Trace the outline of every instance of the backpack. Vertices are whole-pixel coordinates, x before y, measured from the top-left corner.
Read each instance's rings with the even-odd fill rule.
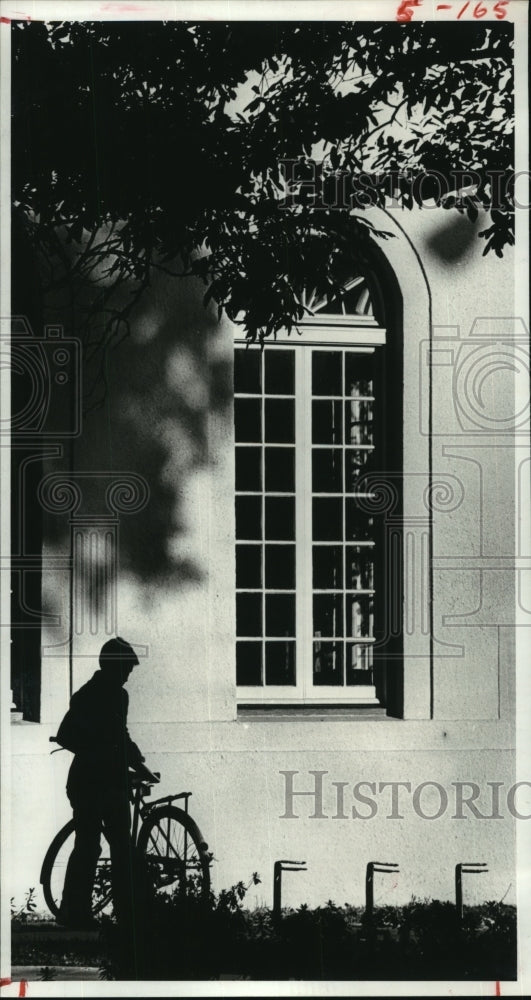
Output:
[[[72,695],[70,705],[59,726],[56,736],[49,740],[58,744],[60,749],[66,749],[75,754],[81,753],[90,750],[94,742],[94,678]]]
[[[78,751],[79,737],[79,724],[75,717],[75,713],[69,707],[59,726],[56,736],[50,738],[50,741],[60,744],[58,749],[66,749],[74,753]]]

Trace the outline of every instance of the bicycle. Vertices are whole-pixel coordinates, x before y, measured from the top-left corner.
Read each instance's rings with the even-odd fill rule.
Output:
[[[208,899],[210,890],[210,865],[212,856],[197,825],[188,812],[188,803],[192,792],[183,792],[163,797],[146,804],[144,800],[150,796],[153,783],[132,774],[130,799],[133,805],[132,840],[148,874],[149,881],[156,893],[186,892],[193,889],[203,901]],[[72,818],[57,834],[48,848],[41,869],[40,880],[47,906],[54,917],[58,918],[66,868],[74,843],[74,822]],[[92,911],[94,916],[109,912],[112,906],[110,853],[109,846],[102,828],[102,848],[98,862],[92,900]],[[178,800],[184,800],[184,809],[172,804]]]

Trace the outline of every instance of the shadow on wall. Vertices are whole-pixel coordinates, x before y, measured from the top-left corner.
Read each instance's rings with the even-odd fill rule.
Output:
[[[129,336],[107,352],[100,374],[101,356],[83,367],[83,383],[102,377],[106,385],[102,405],[83,414],[81,434],[63,447],[63,457],[47,462],[45,475],[60,472],[81,486],[82,501],[75,515],[93,518],[108,514],[105,492],[113,476],[130,473],[142,478],[149,498],[142,510],[119,517],[119,568],[147,584],[159,581],[176,584],[200,580],[204,572],[186,541],[193,527],[187,514],[187,492],[192,476],[216,462],[207,426],[217,412],[228,422],[231,418],[232,366],[214,310],[203,306],[204,286],[195,280],[164,277],[157,279],[135,310]],[[52,546],[64,544],[70,532],[68,512],[46,516],[45,537]],[[67,306],[55,302],[45,321],[64,324],[65,334],[77,324]]]
[[[470,252],[473,246],[477,245],[478,239],[477,235],[481,222],[472,223],[467,216],[452,212],[445,221],[425,242],[427,249],[444,263],[449,264],[457,263],[466,257]]]

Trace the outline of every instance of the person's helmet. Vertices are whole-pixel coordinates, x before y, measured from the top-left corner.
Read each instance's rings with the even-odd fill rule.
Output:
[[[121,664],[127,664],[132,666],[138,664],[139,660],[132,646],[121,637],[116,637],[105,642],[100,651],[99,658],[99,664],[101,669],[112,668]]]

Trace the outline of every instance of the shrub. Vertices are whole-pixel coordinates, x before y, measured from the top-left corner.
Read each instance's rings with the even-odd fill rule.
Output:
[[[193,880],[182,891],[161,897],[145,892],[133,926],[126,934],[107,914],[101,918],[99,939],[85,944],[75,955],[58,953],[56,941],[34,943],[12,939],[17,962],[43,965],[41,976],[48,978],[50,965],[85,963],[91,959],[99,962],[101,979],[217,980],[222,974],[253,980],[414,980],[463,979],[510,980],[516,978],[516,914],[514,906],[492,901],[466,909],[460,924],[453,903],[414,898],[404,907],[378,907],[373,923],[367,923],[363,908],[331,901],[312,910],[305,903],[297,909],[284,909],[279,923],[268,908],[246,909],[244,904],[248,888],[261,882],[256,872],[247,883],[241,882],[204,900]],[[13,928],[27,928],[36,919],[35,892],[30,888],[21,907],[11,902]]]
[[[180,979],[218,979],[222,973],[255,980],[314,979],[318,980],[449,979],[514,979],[516,974],[516,920],[514,907],[492,902],[465,909],[463,924],[459,924],[453,903],[413,899],[406,906],[380,908],[372,925],[365,922],[362,908],[330,902],[324,907],[283,910],[281,922],[276,925],[269,910],[262,907],[251,911],[244,908],[245,894],[257,875],[246,886],[242,882],[218,895],[211,893],[207,906],[194,894],[177,894],[166,899],[151,899],[139,922],[135,950],[127,955],[121,948],[119,931],[111,921],[104,922],[104,937],[110,958],[104,974],[113,978]]]

